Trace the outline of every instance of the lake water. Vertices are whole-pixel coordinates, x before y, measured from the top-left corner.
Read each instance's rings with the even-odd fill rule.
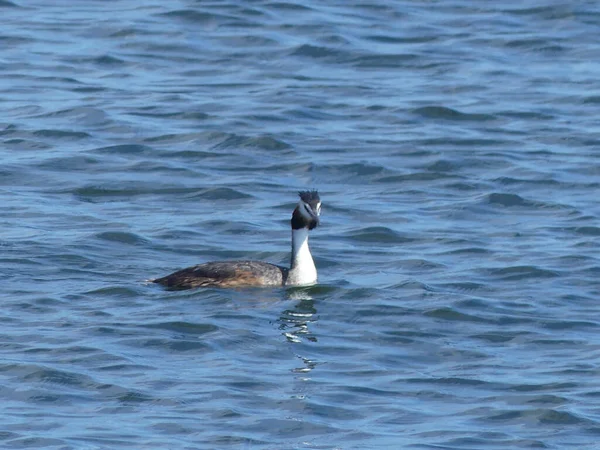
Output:
[[[0,114],[0,447],[10,449],[568,449],[600,449],[600,43],[598,2],[348,1],[77,1],[65,2],[1,0]],[[289,258],[289,220],[300,189],[319,188],[323,202],[322,225],[311,234],[311,247],[319,272],[319,285],[305,288],[169,291],[144,281],[190,265],[217,259],[258,259],[285,265]]]

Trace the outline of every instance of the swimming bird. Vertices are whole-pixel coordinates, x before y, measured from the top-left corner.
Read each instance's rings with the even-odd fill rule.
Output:
[[[290,268],[258,261],[241,260],[209,262],[180,270],[164,277],[156,279],[152,281],[171,289],[188,289],[202,287],[235,287],[258,286],[298,286],[315,284],[317,280],[317,271],[308,244],[309,231],[318,226],[321,209],[321,201],[317,190],[298,192],[300,200],[293,212],[291,220],[292,236],[292,247]]]

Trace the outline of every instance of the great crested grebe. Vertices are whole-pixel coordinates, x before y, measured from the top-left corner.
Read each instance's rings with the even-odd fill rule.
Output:
[[[317,190],[299,192],[300,200],[293,212],[291,220],[292,236],[292,248],[290,269],[273,264],[257,261],[222,261],[210,262],[183,269],[161,278],[152,281],[172,289],[188,289],[202,287],[233,287],[256,286],[294,286],[315,284],[317,280],[317,273],[308,244],[308,232],[318,226],[321,209],[321,202]]]

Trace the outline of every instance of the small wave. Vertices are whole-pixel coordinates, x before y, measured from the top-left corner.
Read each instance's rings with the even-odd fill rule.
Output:
[[[568,206],[554,203],[529,200],[517,194],[503,193],[492,193],[487,196],[487,203],[491,205],[499,205],[505,207],[520,207],[536,209],[563,209],[568,208]]]
[[[215,152],[211,152],[199,150],[179,150],[181,151],[166,152],[162,155],[166,158],[177,158],[199,160],[205,158],[215,158],[219,157],[228,156],[221,153]]]
[[[395,231],[386,227],[378,226],[380,227],[369,227],[356,231],[351,232],[344,235],[350,240],[359,242],[388,244],[392,243],[397,244],[401,244],[414,241],[414,239],[406,237]]]
[[[122,344],[135,347],[151,348],[155,349],[178,352],[199,351],[207,351],[211,349],[207,344],[199,340],[195,337],[190,339],[174,339],[171,337],[166,338],[145,338],[125,339],[120,341]]]
[[[533,419],[545,424],[562,425],[571,425],[584,423],[588,420],[583,419],[572,413],[565,411],[558,411],[551,409],[541,409],[509,410],[496,412],[483,418],[484,420],[498,422],[496,421],[506,422],[510,422],[522,424],[524,422],[530,421]]]
[[[176,144],[184,142],[189,142],[194,141],[201,136],[197,133],[169,133],[171,134],[166,134],[149,137],[144,139],[145,142],[164,144]]]
[[[79,373],[38,366],[37,369],[30,372],[22,376],[23,380],[28,382],[37,381],[44,383],[51,383],[61,385],[67,385],[73,387],[95,387],[100,385],[86,375]]]
[[[201,24],[209,24],[217,22],[222,22],[226,20],[235,20],[235,17],[218,14],[211,13],[207,12],[201,12],[194,9],[181,9],[158,14],[159,16],[166,17],[170,17],[180,19],[191,22]]]
[[[405,67],[407,62],[410,62],[421,59],[419,55],[408,53],[404,54],[389,54],[367,55],[358,57],[353,60],[353,65],[360,68],[364,68],[368,69],[371,68],[375,69],[380,68],[394,68]]]
[[[568,47],[563,45],[555,44],[549,44],[548,39],[532,38],[528,38],[526,39],[514,39],[506,41],[505,46],[509,48],[516,48],[523,51],[534,51],[537,53],[555,53],[564,52]]]
[[[584,419],[573,413],[566,411],[559,411],[551,409],[549,410],[543,410],[540,415],[539,419],[540,423],[544,424],[563,425],[570,425],[584,423],[589,421]]]
[[[330,173],[344,174],[348,175],[357,176],[367,176],[380,174],[386,170],[383,166],[375,164],[367,163],[352,163],[354,164],[333,165],[329,167]]]
[[[442,106],[428,106],[426,107],[421,107],[413,110],[412,112],[423,117],[435,119],[440,119],[468,121],[488,121],[497,119],[493,115],[472,113],[464,113],[454,109]]]
[[[211,200],[236,200],[252,198],[252,196],[231,188],[209,188],[201,190],[201,191],[190,196],[189,198],[199,198]]]
[[[140,295],[140,291],[133,288],[120,286],[109,286],[96,289],[85,292],[86,295],[97,297],[103,297],[116,298],[114,297],[123,298],[135,298]],[[99,238],[99,235],[95,236]],[[104,239],[102,236],[100,239]],[[134,243],[133,245],[138,245]]]
[[[76,79],[71,77],[49,76],[42,76],[34,78],[38,81],[43,84],[51,85],[55,83],[59,86],[61,86],[66,83],[71,85],[73,84],[78,85],[82,85],[83,83]]]
[[[53,111],[35,116],[37,118],[67,118],[79,122],[93,124],[106,122],[107,114],[102,109],[84,106],[86,107],[78,107]]]
[[[116,400],[122,403],[129,404],[134,403],[132,404],[151,402],[155,402],[155,398],[149,395],[140,392],[134,391],[128,391],[123,393],[116,396]]]
[[[138,144],[124,144],[120,145],[114,145],[110,146],[102,147],[92,150],[94,153],[107,154],[116,154],[120,155],[137,154],[143,154],[148,153],[152,151],[152,147],[147,146]]]
[[[476,339],[482,340],[493,344],[497,344],[509,342],[519,336],[519,333],[513,332],[488,332],[484,333],[476,334],[469,337]]]
[[[504,146],[512,144],[516,145],[520,144],[516,141],[498,139],[484,138],[468,138],[446,137],[444,138],[433,138],[415,139],[415,142],[422,146],[431,147],[481,147],[479,148]]]
[[[600,323],[591,321],[579,320],[546,320],[543,324],[544,328],[555,330],[561,330],[578,329],[576,330],[587,328],[598,328],[600,325]],[[544,342],[548,343],[548,339]]]
[[[470,378],[456,377],[433,377],[431,378],[424,377],[420,378],[409,378],[405,380],[407,383],[422,384],[440,385],[463,386],[478,386],[490,384],[482,380],[479,380]]]
[[[543,120],[541,121],[555,120],[555,116],[547,113],[536,112],[530,111],[518,111],[508,110],[497,113],[498,116],[527,120]]]
[[[391,184],[395,183],[416,182],[422,181],[424,182],[438,180],[449,179],[453,179],[460,178],[456,175],[448,174],[437,172],[426,172],[421,171],[412,173],[397,175],[388,175],[377,178],[376,183],[387,183]]]
[[[4,145],[12,147],[13,149],[26,150],[42,150],[51,148],[52,146],[48,144],[42,142],[24,139],[17,138],[15,139],[10,139],[3,142]]]
[[[95,57],[91,60],[96,64],[101,66],[112,67],[117,67],[126,65],[128,63],[124,60],[110,55],[103,55],[98,57]]]
[[[273,2],[269,3],[269,7],[275,10],[279,10],[283,12],[290,12],[288,11],[297,12],[309,12],[314,10],[308,6],[304,5],[300,3],[296,3],[283,1]]]
[[[489,274],[502,280],[507,281],[512,281],[529,279],[548,278],[554,278],[560,276],[560,273],[550,270],[544,269],[534,266],[514,266],[512,267],[488,269]]]
[[[556,186],[562,184],[553,178],[545,179],[521,179],[510,177],[504,176],[496,179],[494,181],[500,184],[505,185],[516,185],[520,184],[527,185]]]
[[[37,167],[58,172],[86,170],[87,173],[91,173],[97,170],[104,171],[105,169],[100,166],[100,162],[98,159],[86,156],[75,155],[75,156],[53,158],[53,159],[43,161],[37,165]]]
[[[465,248],[461,248],[441,253],[444,254],[449,254],[447,255],[453,254],[457,255],[466,254],[473,254],[477,255],[484,254],[489,254],[494,253],[488,249],[480,247],[463,247]]]
[[[445,185],[448,189],[462,191],[479,191],[483,188],[481,183],[467,182],[462,182],[458,181],[460,182],[450,182],[445,184]]]
[[[211,117],[210,115],[202,112],[186,111],[166,112],[159,110],[156,112],[136,111],[128,113],[129,115],[143,117],[165,118],[167,119],[190,120],[198,121],[201,120],[205,120]]]
[[[107,187],[100,185],[91,185],[78,188],[73,190],[59,191],[71,193],[82,201],[94,203],[101,201],[117,201],[124,197],[130,198],[134,196],[171,194],[182,195],[193,194],[198,192],[198,188],[174,187],[163,187],[139,183],[124,183],[124,185],[117,187]]]
[[[584,97],[583,102],[583,104],[600,104],[600,96],[598,95],[590,95],[592,96],[588,96]]]
[[[503,206],[534,206],[535,203],[524,199],[524,198],[516,194],[493,193],[488,196],[488,203],[493,204],[497,204]]]
[[[46,129],[44,130],[38,130],[33,133],[35,136],[48,138],[59,139],[78,140],[88,138],[92,136],[85,132],[68,131],[62,130]]]
[[[145,244],[149,242],[148,240],[134,233],[124,232],[103,232],[95,235],[95,237],[98,239],[124,244],[133,245],[141,245]]]
[[[430,35],[400,36],[396,36],[380,34],[375,35],[368,35],[361,37],[364,39],[376,42],[387,44],[415,44],[431,42],[439,40],[440,36]]]
[[[240,148],[246,148],[248,147],[271,151],[278,150],[285,150],[291,148],[289,144],[281,140],[268,136],[249,137],[233,134],[229,134],[226,138],[211,148],[213,150],[219,149]]]
[[[456,171],[461,169],[462,167],[461,161],[456,160],[454,161],[442,159],[427,165],[426,168],[428,171],[435,172],[451,172]]]
[[[319,46],[304,44],[296,48],[291,54],[294,56],[298,56],[309,57],[318,59],[319,58],[339,57],[345,54],[339,50],[323,46]]]
[[[578,227],[574,229],[575,233],[588,236],[600,236],[600,227],[592,226],[585,226],[581,227]]]
[[[438,308],[425,312],[425,316],[449,321],[472,322],[480,322],[484,323],[491,322],[487,319],[470,314],[463,313],[453,308],[447,307],[441,307],[443,308]]]
[[[487,290],[488,288],[487,286],[480,283],[470,282],[454,282],[452,283],[439,284],[435,286],[437,287],[449,290],[464,292],[474,292],[483,290]]]
[[[446,267],[442,264],[436,263],[435,262],[423,259],[403,259],[398,261],[398,265],[404,269],[422,272],[424,271],[440,269]]]
[[[414,280],[409,280],[393,284],[386,287],[393,290],[421,291],[425,291],[432,292],[436,290],[433,287],[421,282]]]
[[[164,322],[142,325],[142,327],[152,329],[158,329],[175,332],[179,334],[201,335],[213,332],[219,329],[216,325],[200,323],[196,323],[177,321],[170,321],[168,322]]]

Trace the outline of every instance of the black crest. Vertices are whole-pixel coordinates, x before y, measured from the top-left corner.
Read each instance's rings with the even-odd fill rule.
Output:
[[[320,198],[317,190],[313,190],[309,191],[299,191],[298,193],[302,201],[312,206],[310,207],[314,207],[320,202]]]

